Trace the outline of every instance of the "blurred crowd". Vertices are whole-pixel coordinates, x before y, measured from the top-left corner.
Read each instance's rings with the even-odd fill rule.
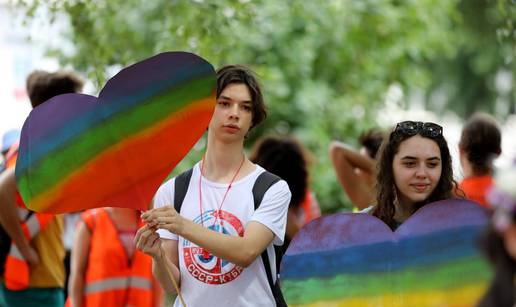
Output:
[[[189,234],[177,227],[185,223],[180,217],[190,219],[184,208],[177,211],[156,205],[142,220],[141,212],[131,209],[106,207],[60,215],[33,212],[27,209],[17,189],[15,169],[21,131],[13,128],[1,136],[2,161],[0,167],[0,257],[0,306],[161,306],[172,303],[166,293],[180,294],[177,290],[181,289],[187,301],[196,302],[192,291],[205,291],[202,286],[193,286],[184,274],[188,267],[178,255],[186,250],[177,240],[183,237],[200,246],[205,254],[198,256],[209,262],[212,255],[240,263],[236,253],[228,256],[211,245],[234,246],[193,227]],[[493,282],[479,304],[483,306],[514,306],[516,293],[514,288],[516,249],[516,167],[499,171],[492,162],[503,152],[500,125],[494,117],[484,113],[476,113],[464,123],[459,143],[460,163],[464,177],[459,183],[453,173],[450,151],[440,123],[413,121],[409,118],[386,131],[377,128],[366,131],[359,138],[360,149],[336,140],[327,145],[336,179],[354,206],[354,211],[373,215],[395,230],[420,208],[432,202],[454,198],[464,198],[472,201],[472,206],[483,206],[492,218],[481,244],[496,271]],[[217,106],[208,133],[208,148],[202,161],[195,165],[192,177],[199,181],[199,193],[212,193],[206,186],[212,182],[224,184],[223,199],[214,201],[220,212],[226,198],[237,191],[239,182],[254,173],[256,164],[288,185],[284,197],[278,194],[283,190],[277,187],[278,209],[273,209],[275,195],[264,191],[262,204],[250,209],[250,219],[245,220],[242,246],[254,246],[251,260],[242,262],[241,267],[263,277],[264,291],[268,291],[266,276],[271,284],[270,296],[279,305],[274,287],[279,275],[281,259],[291,241],[303,226],[320,217],[321,212],[312,183],[319,179],[310,177],[310,166],[317,161],[296,136],[268,135],[261,137],[253,146],[248,158],[242,154],[247,132],[256,125],[257,99],[260,93],[247,69],[237,67],[218,70]],[[35,71],[27,77],[27,92],[34,109],[60,93],[81,93],[83,82],[74,72],[55,72]],[[252,265],[270,246],[275,255],[271,274],[253,272]],[[215,121],[218,117],[222,121],[234,121],[218,132]],[[188,208],[193,192],[188,191],[184,203]],[[263,233],[266,241],[251,237]],[[218,156],[217,149],[228,154],[222,158]],[[167,240],[174,242],[175,246],[159,243]],[[249,281],[254,278],[238,271],[244,277]],[[168,254],[161,263],[162,250]],[[252,222],[259,222],[264,231]],[[245,126],[247,115],[251,124]],[[230,191],[234,180],[235,192]],[[178,281],[179,288],[171,285]],[[192,178],[190,185],[198,183]],[[284,202],[285,210],[279,208]],[[197,200],[193,205],[198,210]],[[273,182],[270,189],[278,184]]]

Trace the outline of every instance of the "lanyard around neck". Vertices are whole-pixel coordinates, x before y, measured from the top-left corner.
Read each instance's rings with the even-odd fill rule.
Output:
[[[229,184],[225,192],[222,200],[218,207],[215,217],[214,226],[221,213],[220,211],[223,205],[228,193],[231,188],[233,183],[239,172],[242,167],[245,160],[245,155],[243,155],[242,160],[239,166]],[[205,157],[203,156],[200,172],[201,172],[199,179],[199,204],[201,219],[201,225],[204,226],[203,216],[202,195],[202,181],[204,166],[204,159]]]

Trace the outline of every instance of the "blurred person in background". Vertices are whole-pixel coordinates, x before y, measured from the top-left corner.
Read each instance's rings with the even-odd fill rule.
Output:
[[[146,307],[161,306],[161,291],[152,274],[152,258],[136,249],[133,241],[138,228],[144,225],[140,219],[140,213],[136,210],[124,208],[101,208],[84,211],[77,225],[72,252],[71,267],[71,273],[68,286],[69,297],[66,306],[80,307],[95,306],[119,307],[132,306]]]
[[[20,134],[20,130],[16,129],[13,129],[6,132],[2,137],[1,151],[0,174],[5,171],[6,167],[14,167],[16,159],[14,159],[16,151],[17,144],[19,141]],[[4,228],[0,224],[0,276],[3,276],[4,272],[6,258],[11,246],[11,240]],[[2,303],[0,300],[0,307]],[[13,148],[13,150],[9,149]]]
[[[309,155],[306,149],[295,139],[291,137],[275,137],[269,136],[258,140],[253,148],[250,158],[252,162],[262,166],[266,170],[278,176],[286,181],[292,194],[287,215],[287,226],[284,244],[276,249],[277,259],[281,259],[282,256],[287,249],[291,240],[302,226],[321,215],[319,206],[313,193],[309,187]],[[280,260],[276,263],[279,267]]]
[[[484,113],[476,113],[464,124],[459,143],[459,151],[460,161],[464,176],[464,178],[460,183],[460,188],[465,194],[466,198],[476,202],[485,207],[489,207],[486,197],[486,193],[488,189],[493,183],[493,162],[501,153],[501,131],[499,125],[493,117]]]
[[[17,146],[10,148],[12,154],[7,165],[13,165],[0,175],[0,222],[7,233],[12,242],[4,263],[4,272],[0,286],[0,306],[63,306],[64,302],[63,288],[65,281],[65,272],[63,260],[65,254],[62,241],[63,223],[62,216],[36,213],[27,210],[17,190],[14,165],[17,157]],[[61,71],[53,73],[42,71],[35,71],[27,77],[27,91],[33,109],[53,97],[64,93],[76,93],[82,90],[83,83],[74,73]]]
[[[516,301],[516,286],[515,282],[516,278],[516,165],[513,165],[510,169],[502,170],[497,174],[494,186],[489,189],[486,197],[489,203],[493,206],[494,212],[491,222],[481,241],[484,250],[494,269],[494,275],[490,285],[486,293],[479,303],[478,307],[511,307],[515,305]]]
[[[21,131],[18,129],[11,129],[4,133],[2,137],[1,150],[0,171],[1,173],[7,167],[6,163],[7,159],[9,150],[15,143],[19,141]]]
[[[344,143],[337,141],[332,141],[329,148],[330,157],[339,182],[345,191],[354,206],[360,210],[375,204],[376,166],[376,158],[384,137],[384,133],[377,129],[370,129],[362,134],[359,139],[361,146],[359,151]]]

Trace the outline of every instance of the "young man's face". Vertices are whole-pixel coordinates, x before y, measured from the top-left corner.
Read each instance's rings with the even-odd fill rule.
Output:
[[[245,84],[236,83],[227,85],[221,93],[217,100],[215,110],[209,125],[210,131],[224,140],[228,141],[243,140],[250,128],[252,124],[253,113],[252,112],[253,108],[252,104],[251,95],[248,88]]]

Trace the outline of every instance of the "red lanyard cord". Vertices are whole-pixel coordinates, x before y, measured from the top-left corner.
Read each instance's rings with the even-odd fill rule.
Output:
[[[218,208],[214,223],[214,225],[215,225],[221,213],[220,212],[228,193],[231,188],[233,183],[244,163],[245,159],[245,155],[243,155],[241,163],[230,182],[225,192],[222,200]],[[203,214],[202,197],[202,181],[204,166],[204,159],[205,157],[203,156],[201,167],[201,173],[199,177],[199,204],[201,219],[201,224],[204,228]]]

